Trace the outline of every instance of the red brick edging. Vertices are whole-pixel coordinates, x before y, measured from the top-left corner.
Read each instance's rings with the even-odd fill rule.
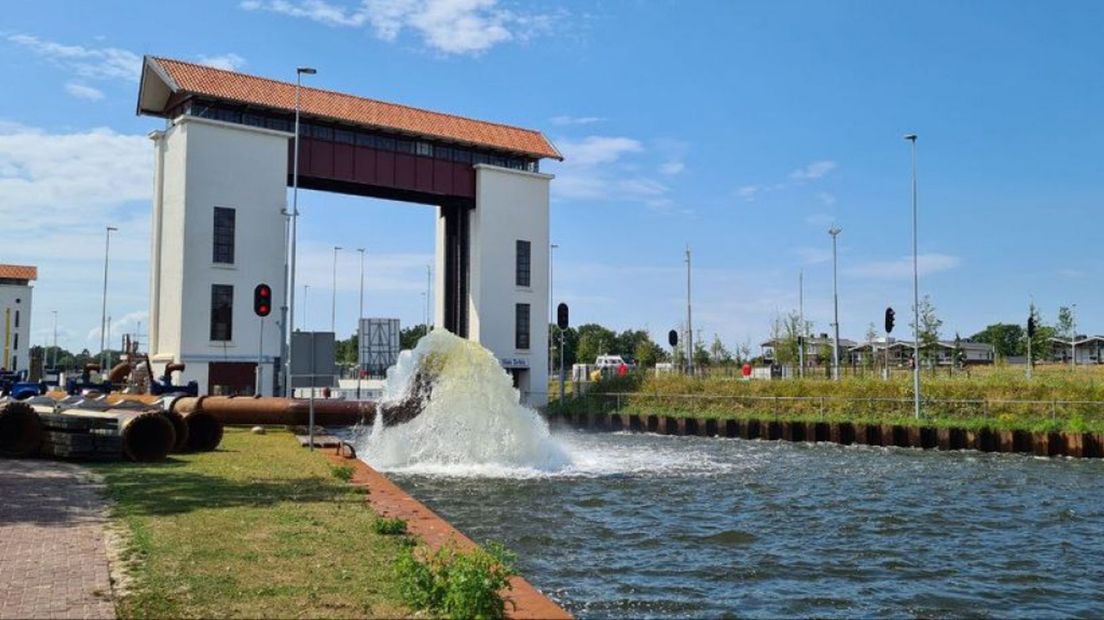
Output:
[[[382,516],[403,519],[407,524],[408,532],[418,537],[433,550],[452,540],[460,549],[471,549],[476,546],[474,542],[383,475],[358,459],[349,459],[327,451],[326,456],[332,463],[352,466],[355,471],[350,483],[364,488],[367,494],[366,501]],[[515,576],[511,581],[512,589],[504,595],[507,601],[506,614],[508,618],[521,619],[570,619],[571,615],[545,596],[526,580]]]

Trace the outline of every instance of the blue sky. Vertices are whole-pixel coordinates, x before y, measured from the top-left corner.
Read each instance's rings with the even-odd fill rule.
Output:
[[[552,218],[556,298],[571,303],[574,323],[597,321],[619,329],[648,327],[657,338],[684,319],[683,249],[694,251],[695,327],[734,346],[766,337],[774,315],[796,309],[798,273],[804,271],[806,315],[823,332],[831,321],[830,224],[840,225],[840,316],[843,335],[859,339],[887,304],[908,316],[911,297],[910,159],[903,133],[919,133],[921,293],[931,295],[949,338],[997,321],[1021,322],[1032,297],[1051,321],[1060,305],[1077,304],[1079,332],[1104,333],[1100,207],[1104,199],[1104,81],[1104,4],[1093,2],[631,2],[565,3],[480,0],[251,0],[178,4],[40,2],[11,4],[0,22],[0,59],[7,95],[0,102],[0,219],[6,226],[0,261],[39,264],[32,340],[46,344],[57,308],[63,346],[97,348],[104,225],[116,224],[109,303],[115,334],[136,329],[148,310],[148,237],[153,148],[144,136],[161,122],[134,116],[139,57],[155,53],[290,80],[298,63],[317,66],[316,86],[544,130],[568,159],[542,168],[554,174]],[[329,328],[332,245],[368,249],[367,313],[421,322],[425,269],[433,252],[431,208],[308,192],[303,195],[301,282],[310,284],[308,328]],[[345,251],[338,286],[338,331],[351,333],[357,310],[358,258]]]

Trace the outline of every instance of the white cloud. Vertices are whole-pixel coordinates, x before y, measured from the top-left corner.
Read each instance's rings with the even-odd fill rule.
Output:
[[[826,213],[815,213],[809,215],[804,218],[805,223],[818,227],[827,227],[836,221],[836,219],[833,215]]]
[[[66,45],[25,34],[14,34],[7,37],[8,41],[24,47],[50,62],[86,79],[123,80],[134,82],[138,80],[142,61],[141,56],[127,50],[112,47],[94,48],[75,45]]]
[[[602,117],[592,116],[585,116],[579,117],[563,115],[552,117],[549,121],[554,125],[560,126],[581,125],[587,125],[605,121],[606,119]]]
[[[913,274],[913,264],[911,255],[897,260],[887,261],[873,261],[842,269],[844,272],[852,276],[879,279],[904,279],[911,278]],[[961,265],[961,258],[954,256],[936,253],[920,254],[917,261],[917,270],[921,276],[929,275],[954,269]]]
[[[83,226],[92,221],[100,222],[123,202],[149,199],[152,187],[152,146],[144,135],[124,135],[107,128],[99,128],[68,133],[48,133],[40,129],[11,124],[0,126],[0,197],[0,217],[8,235],[31,233],[47,227]]]
[[[827,160],[822,160],[813,162],[802,168],[792,171],[789,176],[792,180],[800,182],[820,179],[836,168],[837,164],[833,161]]]
[[[234,53],[228,53],[224,54],[211,56],[203,55],[198,56],[198,63],[220,69],[231,71],[236,71],[243,67],[246,63],[245,59],[239,55]]]
[[[104,98],[104,93],[97,89],[86,85],[70,82],[65,85],[65,89],[67,93],[76,98],[91,101],[97,101]]]
[[[625,137],[589,136],[580,141],[565,140],[560,142],[560,149],[569,165],[581,167],[613,163],[620,159],[627,154],[640,153],[644,150],[642,143],[637,140]]]
[[[555,17],[548,15],[521,13],[498,7],[498,0],[364,0],[352,5],[332,3],[322,0],[244,0],[239,6],[247,11],[264,10],[313,21],[335,27],[370,27],[377,38],[390,42],[396,41],[405,29],[419,34],[426,47],[445,54],[462,55],[478,55],[499,44],[510,41],[525,41],[550,27]]]
[[[747,202],[753,202],[758,194],[763,190],[759,185],[746,185],[737,189],[736,193],[737,197]]]
[[[674,160],[666,162],[660,166],[659,170],[663,174],[671,176],[677,175],[685,170],[685,164],[681,161]]]

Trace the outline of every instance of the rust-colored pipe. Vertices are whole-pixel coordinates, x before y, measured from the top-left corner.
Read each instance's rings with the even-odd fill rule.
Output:
[[[129,363],[125,362],[121,362],[113,367],[108,374],[108,381],[114,384],[119,384],[124,382],[131,373],[131,367]]]
[[[31,456],[37,453],[40,449],[43,437],[43,426],[34,408],[30,405],[20,401],[10,400],[0,404],[0,456],[17,458]]]
[[[237,425],[305,425],[309,423],[310,402],[306,400],[269,397],[239,397],[210,396],[206,397],[181,397],[174,402],[172,408],[187,417],[190,413],[201,411],[208,413],[224,424]],[[375,415],[376,407],[374,403],[366,401],[316,400],[314,404],[315,424],[344,426],[371,422]]]
[[[57,411],[62,415],[81,417],[93,417],[117,420],[118,432],[122,438],[123,452],[128,459],[138,462],[147,462],[163,460],[174,446],[176,442],[175,432],[172,423],[158,411],[149,410],[137,411],[118,409],[98,410],[74,408]]]

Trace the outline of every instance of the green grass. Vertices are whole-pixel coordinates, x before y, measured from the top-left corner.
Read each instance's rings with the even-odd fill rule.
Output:
[[[725,377],[693,378],[676,375],[623,377],[596,383],[587,395],[552,404],[549,411],[567,413],[617,413],[724,419],[771,419],[801,421],[841,421],[886,424],[918,424],[913,415],[911,375],[899,372],[890,382],[876,377],[848,377],[836,383],[822,379],[749,381]],[[1065,367],[1042,367],[1029,382],[1020,369],[998,367],[948,376],[944,370],[935,375],[925,371],[923,378],[924,416],[919,424],[934,426],[1049,431],[1104,432],[1104,374],[1098,366],[1071,371]]]
[[[401,537],[378,535],[373,528],[379,517],[366,503],[363,490],[345,484],[324,458],[299,447],[290,434],[277,432],[256,436],[243,429],[228,429],[221,447],[215,452],[172,456],[167,462],[155,464],[115,463],[94,466],[105,477],[110,497],[115,501],[112,516],[127,535],[125,558],[133,582],[117,606],[122,618],[165,617],[322,617],[409,616],[394,567],[406,548]]]

